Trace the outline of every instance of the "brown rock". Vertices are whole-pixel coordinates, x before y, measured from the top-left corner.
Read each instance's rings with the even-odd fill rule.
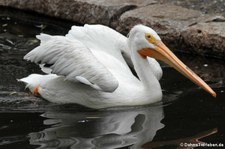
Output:
[[[167,3],[159,4],[160,2],[153,0],[111,0],[113,1],[107,0],[1,0],[0,5],[13,7],[16,8],[35,11],[41,13],[52,16],[74,21],[81,24],[103,24],[114,28],[126,35],[132,27],[137,24],[144,24],[151,27],[158,32],[164,42],[172,49],[181,50],[184,52],[194,52],[199,54],[225,58],[224,45],[224,18],[220,16],[208,15],[203,15],[202,12],[173,5]],[[219,30],[220,32],[214,33]]]
[[[138,0],[140,1],[132,0],[115,0],[111,1],[107,0],[9,0],[1,0],[0,5],[13,7],[21,9],[25,9],[34,11],[48,15],[57,17],[74,21],[82,24],[89,23],[89,24],[96,23],[108,25],[110,25],[111,22],[115,22],[120,15],[124,12],[133,8],[135,8],[139,6],[145,6],[156,2],[153,0]]]
[[[137,24],[135,22],[139,23],[144,23],[147,25],[151,25],[156,30],[161,33],[167,32],[168,30],[173,28],[176,30],[182,29],[185,26],[187,26],[196,22],[196,19],[202,16],[201,12],[193,10],[191,10],[178,6],[170,5],[156,4],[154,5],[150,5],[136,9],[125,12],[120,18],[120,25],[123,26],[124,24],[125,29],[129,29],[135,24]],[[126,21],[130,21],[127,24]],[[118,28],[123,28],[119,26]],[[128,26],[126,25],[131,24]]]
[[[205,14],[211,14],[215,15],[216,14],[223,15],[225,18],[225,13],[224,9],[225,4],[225,0],[158,0],[157,2],[165,4],[166,3],[167,3],[184,7],[189,9],[198,10]]]
[[[194,52],[201,55],[206,55],[212,57],[216,57],[225,58],[225,22],[209,22],[207,23],[200,23],[189,27],[184,30],[183,30],[181,34],[185,44],[184,45]]]
[[[165,42],[169,45],[174,45],[176,48],[179,43],[180,37],[180,33],[182,29],[188,26],[197,22],[200,17],[203,17],[202,13],[198,11],[192,10],[187,9],[179,6],[169,5],[156,4],[154,5],[150,5],[136,9],[125,12],[120,18],[120,22],[118,28],[117,26],[117,30],[125,34],[135,25],[138,24],[144,24],[151,27],[159,33],[163,40]]]

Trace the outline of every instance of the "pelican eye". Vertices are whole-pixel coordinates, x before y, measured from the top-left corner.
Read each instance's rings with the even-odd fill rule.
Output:
[[[146,32],[145,37],[149,43],[150,43],[154,44],[156,40],[154,37],[155,36],[150,35],[152,34],[147,33]]]

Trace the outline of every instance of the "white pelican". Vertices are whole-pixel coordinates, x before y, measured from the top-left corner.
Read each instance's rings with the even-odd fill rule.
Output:
[[[156,32],[152,29],[143,25],[136,25],[131,30],[128,38],[108,27],[101,25],[86,25],[82,27],[74,26],[66,36],[52,36],[45,34],[38,35],[37,38],[41,41],[40,45],[25,55],[24,59],[34,62],[41,65],[44,72],[51,72],[46,75],[32,74],[25,78],[18,80],[26,83],[28,87],[34,95],[38,94],[50,102],[59,103],[76,103],[88,107],[97,109],[102,108],[118,106],[129,106],[150,104],[161,100],[162,96],[161,88],[158,80],[162,77],[162,71],[159,65],[154,59],[162,60],[173,67],[182,74],[207,91],[216,98],[216,93],[201,79],[185,65],[165,46]],[[134,76],[128,65],[133,66],[138,77]]]

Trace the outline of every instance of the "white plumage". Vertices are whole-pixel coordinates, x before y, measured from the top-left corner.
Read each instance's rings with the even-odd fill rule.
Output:
[[[73,40],[62,36],[49,36],[48,40],[46,37],[47,35],[43,34],[36,37],[41,40],[41,45],[36,48],[27,54],[23,59],[29,60],[36,63],[47,64],[51,64],[52,73],[60,75],[65,76],[65,80],[72,81],[77,81],[76,76],[79,76],[85,78],[94,84],[97,84],[103,91],[107,91],[111,92],[115,90],[118,86],[118,81],[114,77],[95,57],[89,49],[81,42],[77,40]],[[44,36],[45,38],[41,38]]]
[[[154,49],[157,45],[148,39],[150,34],[155,41],[161,42],[161,40],[155,31],[143,25],[136,25],[131,31],[128,38],[108,27],[101,25],[86,25],[82,27],[74,26],[72,28],[66,36],[52,36],[44,34],[38,35],[37,37],[41,42],[40,46],[37,47],[26,55],[25,55],[24,59],[34,62],[41,65],[42,69],[53,74],[41,75],[34,74],[19,80],[28,84],[29,89],[33,92],[37,88],[39,94],[44,98],[52,102],[61,103],[75,103],[94,108],[101,108],[117,106],[127,106],[148,104],[159,101],[161,100],[162,94],[160,85],[158,81],[162,77],[162,72],[161,68],[156,60],[148,57],[146,60],[140,52],[141,49]],[[138,76],[133,75],[129,67],[134,67],[134,68]],[[49,66],[49,68],[45,68],[45,66]]]

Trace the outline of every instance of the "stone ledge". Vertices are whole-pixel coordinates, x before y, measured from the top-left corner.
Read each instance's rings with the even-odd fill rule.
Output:
[[[0,5],[12,7],[25,10],[30,10],[47,15],[74,21],[81,24],[103,24],[111,27],[126,35],[129,32],[130,28],[137,24],[144,24],[150,26],[158,32],[164,42],[172,49],[178,49],[183,52],[193,53],[215,57],[225,58],[224,49],[225,45],[224,38],[224,17],[213,15],[204,15],[201,11],[189,9],[179,6],[177,6],[166,3],[159,4],[159,2],[154,0],[139,0],[138,2],[135,0],[111,0],[113,1],[105,0],[31,0],[1,0]],[[198,33],[201,27],[202,35]],[[211,28],[218,28],[215,30],[211,30]]]
[[[218,43],[217,41],[212,47],[207,47],[207,40],[195,44],[200,44],[194,47],[190,44],[186,44],[186,46],[183,46],[183,42],[189,43],[197,39],[184,38],[181,34],[185,29],[187,34],[193,35],[191,30],[186,29],[193,25],[204,22],[223,21],[225,17],[219,16],[207,15],[203,15],[200,11],[192,10],[178,6],[172,5],[166,4],[168,5],[160,4],[154,4],[128,11],[121,15],[119,22],[119,25],[115,28],[120,32],[126,34],[134,25],[139,24],[144,24],[151,27],[158,32],[164,42],[172,49],[176,49],[180,51],[188,53],[192,53],[192,48],[196,48],[194,53],[202,55],[202,50],[198,49],[198,47],[203,47],[208,48],[208,53],[213,52],[213,50]],[[220,57],[219,52],[223,49],[219,50],[221,46],[217,48],[217,52],[214,56]],[[217,34],[217,38],[220,39],[220,34]],[[207,54],[209,57],[213,55]],[[189,42],[185,40],[192,40]],[[220,40],[222,40],[222,36],[221,38]],[[198,38],[198,36],[195,37]]]
[[[144,7],[139,8],[132,10],[126,12],[120,17],[119,24],[117,27],[117,30],[125,34],[126,33],[135,25],[138,24],[144,24],[151,27],[159,33],[159,34],[164,41],[168,44],[174,46],[173,48],[178,48],[175,45],[179,44],[180,37],[180,33],[182,29],[194,23],[196,23],[196,19],[202,16],[201,12],[187,9],[178,6],[170,5],[154,4],[156,5],[151,5]]]
[[[192,50],[193,53],[197,53],[201,55],[204,55],[212,57],[217,57],[225,59],[225,22],[210,22],[206,23],[199,23],[195,25],[191,26],[187,28],[181,32],[181,35],[184,41],[184,45],[182,46],[185,46]]]
[[[126,11],[137,7],[144,6],[155,3],[155,1],[153,0],[139,0],[138,2],[134,0],[115,0],[111,1],[107,0],[31,0],[1,0],[0,5],[4,6],[8,6],[20,9],[26,10],[30,10],[51,16],[57,17],[74,21],[83,24],[87,23],[90,24],[96,24],[96,23],[110,26],[111,22],[112,22],[119,17],[122,13]]]

